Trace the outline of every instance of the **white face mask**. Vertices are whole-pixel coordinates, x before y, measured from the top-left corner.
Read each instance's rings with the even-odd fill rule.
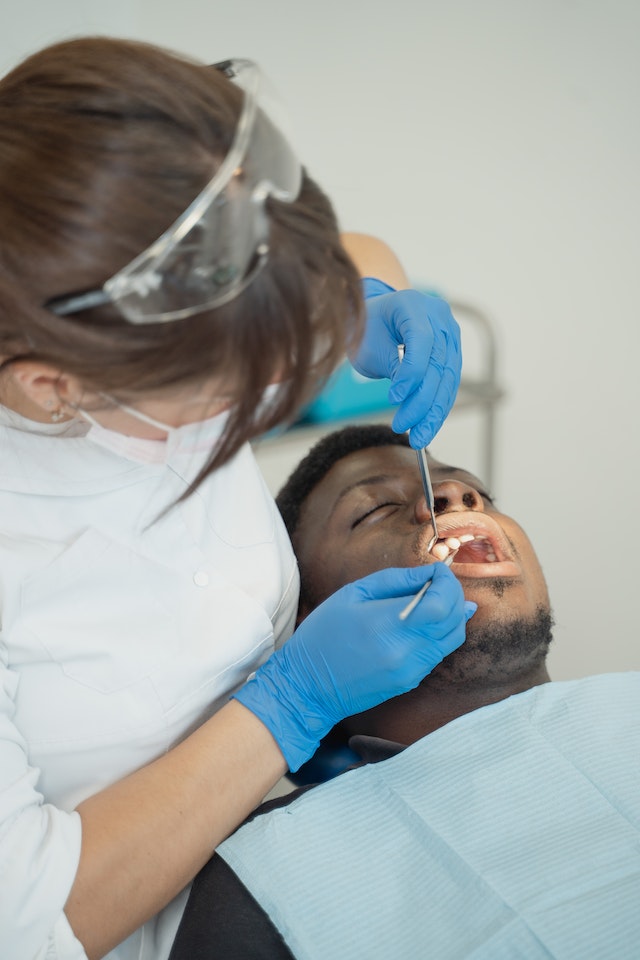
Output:
[[[127,405],[113,401],[119,409],[138,420],[163,431],[167,434],[165,439],[154,440],[129,436],[105,427],[98,423],[90,413],[78,407],[77,412],[92,425],[85,437],[100,446],[127,459],[144,464],[162,464],[170,466],[186,479],[185,474],[195,476],[221,436],[229,411],[221,412],[205,420],[193,422],[177,427],[159,421]]]
[[[167,434],[166,438],[157,440],[132,437],[104,427],[97,422],[90,413],[79,407],[75,410],[91,424],[86,438],[120,456],[144,464],[163,464],[169,466],[189,482],[195,477],[221,437],[230,411],[225,410],[207,419],[193,422],[177,427],[162,422],[105,395],[105,399],[113,403],[121,410],[138,420],[163,431]],[[273,383],[264,390],[258,414],[276,401],[281,384]]]

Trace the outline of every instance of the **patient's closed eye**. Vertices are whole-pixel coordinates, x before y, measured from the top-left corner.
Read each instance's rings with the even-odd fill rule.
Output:
[[[371,507],[365,512],[357,517],[351,524],[351,529],[353,529],[359,525],[363,521],[377,512],[385,509],[386,508],[396,508],[402,505],[393,501],[385,501]]]

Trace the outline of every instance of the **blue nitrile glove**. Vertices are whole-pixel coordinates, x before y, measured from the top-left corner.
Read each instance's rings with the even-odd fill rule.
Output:
[[[466,620],[475,612],[476,604],[465,602],[460,584],[447,567],[440,563],[414,568],[388,568],[341,588],[304,619],[290,640],[263,665],[235,696],[269,728],[293,772],[316,751],[320,740],[341,720],[414,688],[441,660],[464,642]],[[428,578],[433,584],[406,620],[399,620],[399,614]]]
[[[460,329],[445,300],[413,290],[396,291],[384,282],[371,278],[362,280],[367,317],[365,333],[358,348],[350,359],[356,371],[369,378],[388,378],[392,381],[389,393],[389,402],[400,405],[391,425],[398,434],[409,430],[409,441],[414,448],[427,446],[441,427],[455,400],[460,380],[461,368]],[[398,344],[405,344],[405,354],[401,364],[398,355]]]

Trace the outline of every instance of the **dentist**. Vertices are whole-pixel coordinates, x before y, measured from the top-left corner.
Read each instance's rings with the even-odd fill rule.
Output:
[[[408,624],[397,615],[425,579],[425,569],[385,570],[349,586],[325,603],[293,634],[299,577],[288,537],[252,456],[249,440],[293,419],[347,352],[361,374],[390,378],[398,431],[410,430],[414,446],[428,443],[453,404],[460,374],[459,332],[446,304],[409,290],[395,291],[398,267],[384,246],[353,236],[342,243],[330,203],[305,172],[269,113],[262,74],[250,61],[227,61],[213,69],[146,44],[93,37],[62,43],[35,54],[0,81],[0,882],[0,955],[18,960],[166,959],[193,877],[213,851],[286,771],[300,766],[335,722],[410,689],[464,640],[465,606],[459,584],[444,567]],[[398,368],[397,343],[406,344],[405,362]],[[363,288],[354,260],[369,274]]]

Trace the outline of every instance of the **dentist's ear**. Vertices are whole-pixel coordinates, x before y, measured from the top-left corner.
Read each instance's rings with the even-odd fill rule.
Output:
[[[74,377],[49,364],[34,360],[25,359],[17,361],[7,369],[7,374],[12,380],[15,386],[24,396],[29,401],[48,414],[52,408],[75,402],[82,396],[83,392],[80,382]]]

